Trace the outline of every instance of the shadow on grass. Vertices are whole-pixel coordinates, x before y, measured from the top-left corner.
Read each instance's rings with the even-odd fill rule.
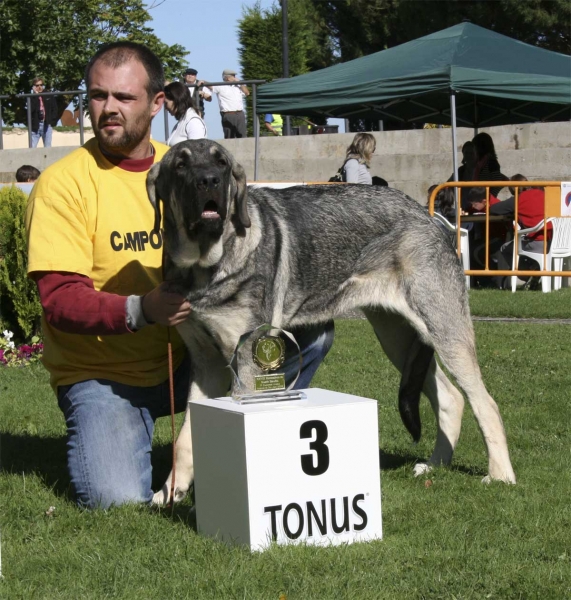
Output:
[[[423,457],[409,453],[390,454],[385,452],[379,448],[380,462],[381,470],[387,471],[396,470],[404,466],[408,466],[412,469],[415,464],[419,462],[423,463],[427,461],[427,457]],[[479,467],[459,465],[454,463],[446,468],[452,471],[462,473],[467,475],[483,477],[487,475],[487,471]]]
[[[187,528],[197,532],[196,513],[194,507],[190,505],[188,499],[185,499],[182,503],[171,506],[159,508],[157,507],[152,507],[153,512],[154,512],[162,517],[177,523],[181,523]]]
[[[153,445],[151,458],[152,466],[152,486],[153,490],[159,490],[165,482],[170,472],[172,465],[172,444],[162,444],[160,445]]]
[[[0,432],[0,467],[4,472],[19,475],[23,473],[27,475],[35,474],[59,497],[75,504],[75,498],[72,488],[67,468],[66,441],[65,436],[55,437],[48,437]],[[153,475],[153,489],[160,489],[169,474],[172,462],[172,448],[169,444],[154,447],[152,453]],[[182,521],[190,527],[196,530],[196,521],[189,501],[185,500],[182,504],[176,505],[173,513],[170,508],[160,510],[163,516]]]
[[[423,460],[420,456],[407,453],[392,454],[385,452],[381,449],[379,449],[379,453],[381,470],[395,470],[400,468],[405,465],[412,465]]]
[[[0,453],[2,470],[9,473],[18,474],[36,474],[43,480],[46,486],[52,489],[56,495],[66,498],[73,502],[74,500],[66,464],[66,437],[42,437],[30,435],[17,435],[3,431],[0,435]]]
[[[448,467],[451,471],[459,472],[468,475],[480,477],[483,477],[487,475],[487,471],[481,468],[472,466],[471,467],[460,465],[455,465],[454,463]]]

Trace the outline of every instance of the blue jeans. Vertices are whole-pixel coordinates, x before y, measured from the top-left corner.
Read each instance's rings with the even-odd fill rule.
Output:
[[[39,127],[37,132],[32,132],[32,148],[37,148],[40,138],[43,140],[44,147],[51,147],[52,143],[52,138],[53,128],[48,124],[44,121],[39,123]]]
[[[66,420],[67,430],[67,457],[69,474],[78,504],[90,508],[104,508],[129,502],[150,503],[153,496],[151,485],[152,476],[151,453],[155,419],[170,414],[169,387],[168,380],[154,387],[138,387],[121,384],[109,380],[95,379],[58,387],[58,402]],[[303,361],[301,373],[295,387],[299,389],[308,387],[314,374],[333,343],[334,328],[332,321],[324,326],[300,329],[292,331],[302,351]],[[177,412],[185,411],[190,383],[190,362],[188,355],[174,374],[175,392],[175,408]],[[291,361],[288,377],[292,380],[297,369],[297,361]]]

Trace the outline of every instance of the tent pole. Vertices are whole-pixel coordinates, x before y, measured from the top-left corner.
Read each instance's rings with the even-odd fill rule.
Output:
[[[257,181],[258,177],[259,161],[259,139],[260,135],[259,128],[259,118],[257,112],[257,88],[256,84],[252,84],[252,100],[253,126],[255,142],[254,172],[254,181]]]
[[[452,133],[453,155],[453,159],[454,181],[458,182],[458,176],[457,145],[456,111],[455,94],[452,90],[450,94],[451,116]],[[457,215],[459,214],[458,189],[457,187],[454,188],[455,194],[455,200]]]
[[[457,144],[456,112],[455,93],[451,92],[450,96],[451,112],[452,137],[453,149],[453,159],[454,181],[458,181],[458,173],[457,150],[456,152]]]

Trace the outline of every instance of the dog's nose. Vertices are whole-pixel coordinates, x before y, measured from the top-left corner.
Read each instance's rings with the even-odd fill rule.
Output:
[[[220,178],[216,175],[204,175],[199,177],[197,183],[197,187],[202,190],[209,190],[217,188],[220,184]]]

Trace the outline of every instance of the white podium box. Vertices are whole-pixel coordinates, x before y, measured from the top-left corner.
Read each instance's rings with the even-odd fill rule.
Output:
[[[321,545],[348,543],[382,538],[382,529],[377,404],[375,400],[315,388],[306,390],[306,400],[239,404],[228,397],[190,402],[195,472],[195,496],[198,532],[224,540],[249,545],[252,550],[263,550],[274,540],[280,544],[302,542]]]

